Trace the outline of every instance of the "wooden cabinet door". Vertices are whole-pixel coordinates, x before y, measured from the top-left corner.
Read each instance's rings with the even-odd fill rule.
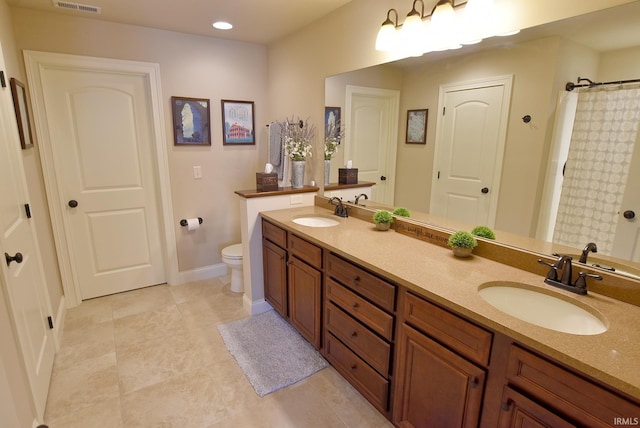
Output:
[[[522,427],[533,428],[571,428],[575,426],[531,400],[508,387],[505,387],[502,397],[502,408],[498,428],[518,428]]]
[[[393,419],[396,426],[407,427],[437,427],[441,428],[454,427],[478,427],[486,374],[483,370],[456,354],[404,323],[400,330],[398,360],[398,367],[395,390]]]
[[[264,286],[265,298],[275,310],[279,312],[283,317],[287,318],[287,252],[270,241],[263,239],[263,256]]]
[[[318,349],[320,348],[321,326],[321,286],[322,276],[321,272],[313,268],[294,256],[291,256],[289,266],[289,311],[291,324],[311,343]]]

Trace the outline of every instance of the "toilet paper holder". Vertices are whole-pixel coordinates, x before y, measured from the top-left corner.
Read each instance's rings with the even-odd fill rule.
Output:
[[[186,219],[182,219],[180,220],[180,224],[182,227],[186,227],[188,224]],[[203,219],[200,217],[198,217],[199,224],[201,224],[203,223]]]

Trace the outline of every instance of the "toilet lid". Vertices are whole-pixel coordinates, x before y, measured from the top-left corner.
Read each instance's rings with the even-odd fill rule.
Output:
[[[222,254],[224,257],[233,258],[242,258],[242,244],[236,244],[226,247],[222,250]]]

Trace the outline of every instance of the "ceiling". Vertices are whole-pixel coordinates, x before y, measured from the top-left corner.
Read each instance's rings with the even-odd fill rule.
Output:
[[[41,10],[56,13],[168,30],[213,37],[263,44],[268,44],[298,30],[351,1],[352,0],[60,0],[64,3],[77,4],[101,8],[100,14],[66,9],[54,6],[54,0],[6,0],[11,6]],[[227,21],[235,25],[232,30],[224,31],[213,29],[211,23],[220,20]]]

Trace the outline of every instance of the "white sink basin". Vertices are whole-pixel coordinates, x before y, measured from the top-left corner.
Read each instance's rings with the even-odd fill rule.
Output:
[[[595,335],[607,331],[603,316],[597,316],[594,310],[585,305],[576,303],[538,291],[528,288],[523,284],[508,282],[492,282],[481,285],[478,292],[488,303],[505,313],[522,320],[538,326],[561,332],[579,335]]]
[[[300,225],[311,227],[331,227],[340,224],[337,220],[331,218],[319,216],[310,216],[308,217],[301,217],[293,219],[293,222]]]

